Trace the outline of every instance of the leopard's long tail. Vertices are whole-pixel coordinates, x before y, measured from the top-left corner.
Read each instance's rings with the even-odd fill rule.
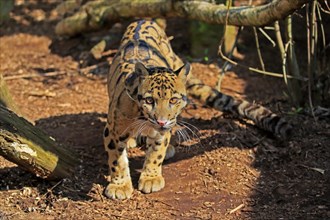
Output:
[[[191,76],[187,83],[187,90],[189,95],[199,100],[204,104],[210,107],[214,108],[223,112],[227,112],[239,117],[246,118],[251,120],[259,127],[283,138],[286,138],[290,136],[292,130],[292,126],[284,119],[274,113],[270,110],[262,106],[255,104],[242,100],[238,100],[228,95],[222,93],[204,84],[198,79],[192,76]]]

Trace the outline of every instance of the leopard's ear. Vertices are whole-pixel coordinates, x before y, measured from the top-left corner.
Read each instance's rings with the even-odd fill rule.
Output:
[[[180,78],[185,79],[186,79],[188,75],[191,71],[191,66],[189,62],[185,62],[185,64],[178,69],[173,72]]]
[[[143,63],[139,62],[138,61],[135,65],[135,72],[138,78],[139,77],[144,77],[148,75],[149,75],[149,73],[147,67],[145,67]]]

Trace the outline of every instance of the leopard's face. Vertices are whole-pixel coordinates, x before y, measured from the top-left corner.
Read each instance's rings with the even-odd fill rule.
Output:
[[[186,88],[185,84],[186,82],[186,77],[185,70],[172,71],[172,70],[165,68],[152,68],[148,70],[148,74],[144,74],[140,79],[140,83],[137,98],[139,106],[144,116],[152,127],[158,130],[168,130],[172,128],[176,124],[177,120],[177,116],[181,113],[182,109],[187,105]]]
[[[173,127],[176,123],[176,119],[186,105],[187,104],[186,91],[184,83],[175,74],[171,73],[166,73],[164,74],[158,74],[149,76],[143,80],[138,96],[139,105],[144,115],[152,125],[155,129],[169,129]]]

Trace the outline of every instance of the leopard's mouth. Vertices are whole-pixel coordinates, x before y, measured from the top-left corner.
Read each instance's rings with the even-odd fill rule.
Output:
[[[174,121],[170,121],[167,125],[163,126],[162,126],[157,123],[158,122],[152,119],[148,119],[149,122],[154,129],[160,131],[168,131],[172,129],[176,124],[176,122]]]

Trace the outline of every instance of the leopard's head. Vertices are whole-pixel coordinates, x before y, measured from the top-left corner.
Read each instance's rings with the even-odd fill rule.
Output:
[[[187,102],[186,82],[188,73],[190,72],[190,65],[187,63],[177,70],[172,70],[168,68],[160,67],[152,67],[148,68],[141,63],[135,63],[135,69],[136,79],[139,84],[136,97],[136,100],[142,112],[145,119],[149,121],[150,125],[157,130],[169,130],[177,123],[177,116],[181,113],[182,109],[186,106]]]

